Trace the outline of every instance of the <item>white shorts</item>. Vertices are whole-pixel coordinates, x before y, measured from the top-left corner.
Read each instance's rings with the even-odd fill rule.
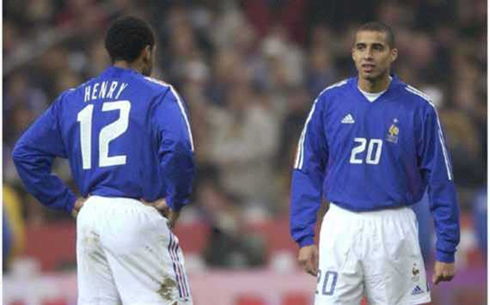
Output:
[[[418,226],[415,214],[409,207],[371,212],[352,212],[341,208],[331,203],[330,208],[324,218],[320,233],[319,258],[319,269],[315,299],[315,305],[329,305],[333,304],[350,305],[359,305],[363,295],[367,297],[369,304],[404,305],[421,304],[430,302],[431,298],[418,239]]]
[[[85,203],[77,217],[78,305],[146,304],[177,305],[183,304],[190,305],[192,301],[188,281],[185,273],[183,256],[177,239],[169,229],[167,225],[167,221],[155,208],[147,206],[136,200],[124,198],[108,198],[96,196],[92,196]]]

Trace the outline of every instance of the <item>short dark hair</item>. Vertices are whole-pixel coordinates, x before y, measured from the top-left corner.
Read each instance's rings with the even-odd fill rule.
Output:
[[[365,31],[371,31],[385,33],[388,46],[391,48],[395,48],[395,36],[394,32],[391,27],[381,22],[369,22],[362,25],[357,29],[355,33],[357,34],[358,32]]]
[[[139,18],[130,16],[123,16],[111,23],[106,33],[105,40],[105,47],[113,63],[117,60],[123,60],[130,63],[135,61],[145,47],[149,46],[153,47],[155,43],[155,38],[151,26],[145,21]]]

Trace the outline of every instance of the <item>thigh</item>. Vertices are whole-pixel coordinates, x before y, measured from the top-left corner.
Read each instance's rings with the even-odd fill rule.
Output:
[[[327,305],[334,304],[357,305],[360,303],[363,291],[362,279],[363,274],[355,247],[358,236],[357,231],[357,227],[350,222],[342,215],[329,211],[323,221],[320,233],[319,258],[319,270],[317,278],[317,285],[315,299],[315,305]]]
[[[116,288],[111,270],[105,254],[102,248],[100,240],[100,234],[97,229],[95,216],[97,213],[93,208],[92,203],[88,202],[82,209],[77,218],[77,269],[78,291],[78,305],[84,305],[121,304],[120,298]]]
[[[406,215],[392,221],[373,226],[375,230],[372,235],[375,236],[372,240],[363,262],[365,273],[365,281],[366,293],[370,304],[404,305],[419,304],[430,302],[430,291],[427,281],[425,268],[418,240],[418,230],[415,216],[408,212]]]
[[[155,211],[147,210],[137,214],[133,213],[128,215],[122,225],[118,227],[119,234],[109,234],[104,242],[104,250],[107,254],[108,260],[114,275],[117,287],[124,304],[193,304],[184,268],[182,254],[177,240],[168,228],[166,219]],[[111,232],[116,232],[116,228],[112,228]],[[118,226],[117,222],[113,223]]]

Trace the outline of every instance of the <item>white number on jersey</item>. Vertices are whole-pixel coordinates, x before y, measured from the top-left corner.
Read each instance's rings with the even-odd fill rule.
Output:
[[[375,165],[379,163],[381,155],[383,142],[381,139],[372,139],[368,141],[366,138],[354,138],[354,142],[359,144],[352,149],[350,160],[350,164],[363,164],[364,160],[361,156],[357,156],[364,152],[366,148],[366,143],[368,147],[367,152],[365,158],[365,163]]]
[[[127,130],[129,122],[129,113],[131,106],[130,102],[126,100],[121,101],[107,102],[103,103],[102,108],[103,112],[118,110],[120,115],[117,120],[101,129],[99,136],[99,167],[103,167],[126,164],[126,155],[109,156],[109,143],[113,140],[120,136]],[[80,139],[83,169],[91,169],[91,150],[92,146],[91,139],[92,129],[93,105],[88,105],[78,113],[77,120],[80,124]]]

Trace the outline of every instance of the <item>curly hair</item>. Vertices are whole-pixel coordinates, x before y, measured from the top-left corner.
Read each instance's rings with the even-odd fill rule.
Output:
[[[150,25],[145,21],[136,17],[129,16],[125,16],[117,19],[111,23],[106,33],[105,40],[105,47],[113,63],[118,60],[123,60],[131,63],[135,61],[141,53],[144,48],[148,46],[153,47],[155,43],[155,39],[153,31]]]

